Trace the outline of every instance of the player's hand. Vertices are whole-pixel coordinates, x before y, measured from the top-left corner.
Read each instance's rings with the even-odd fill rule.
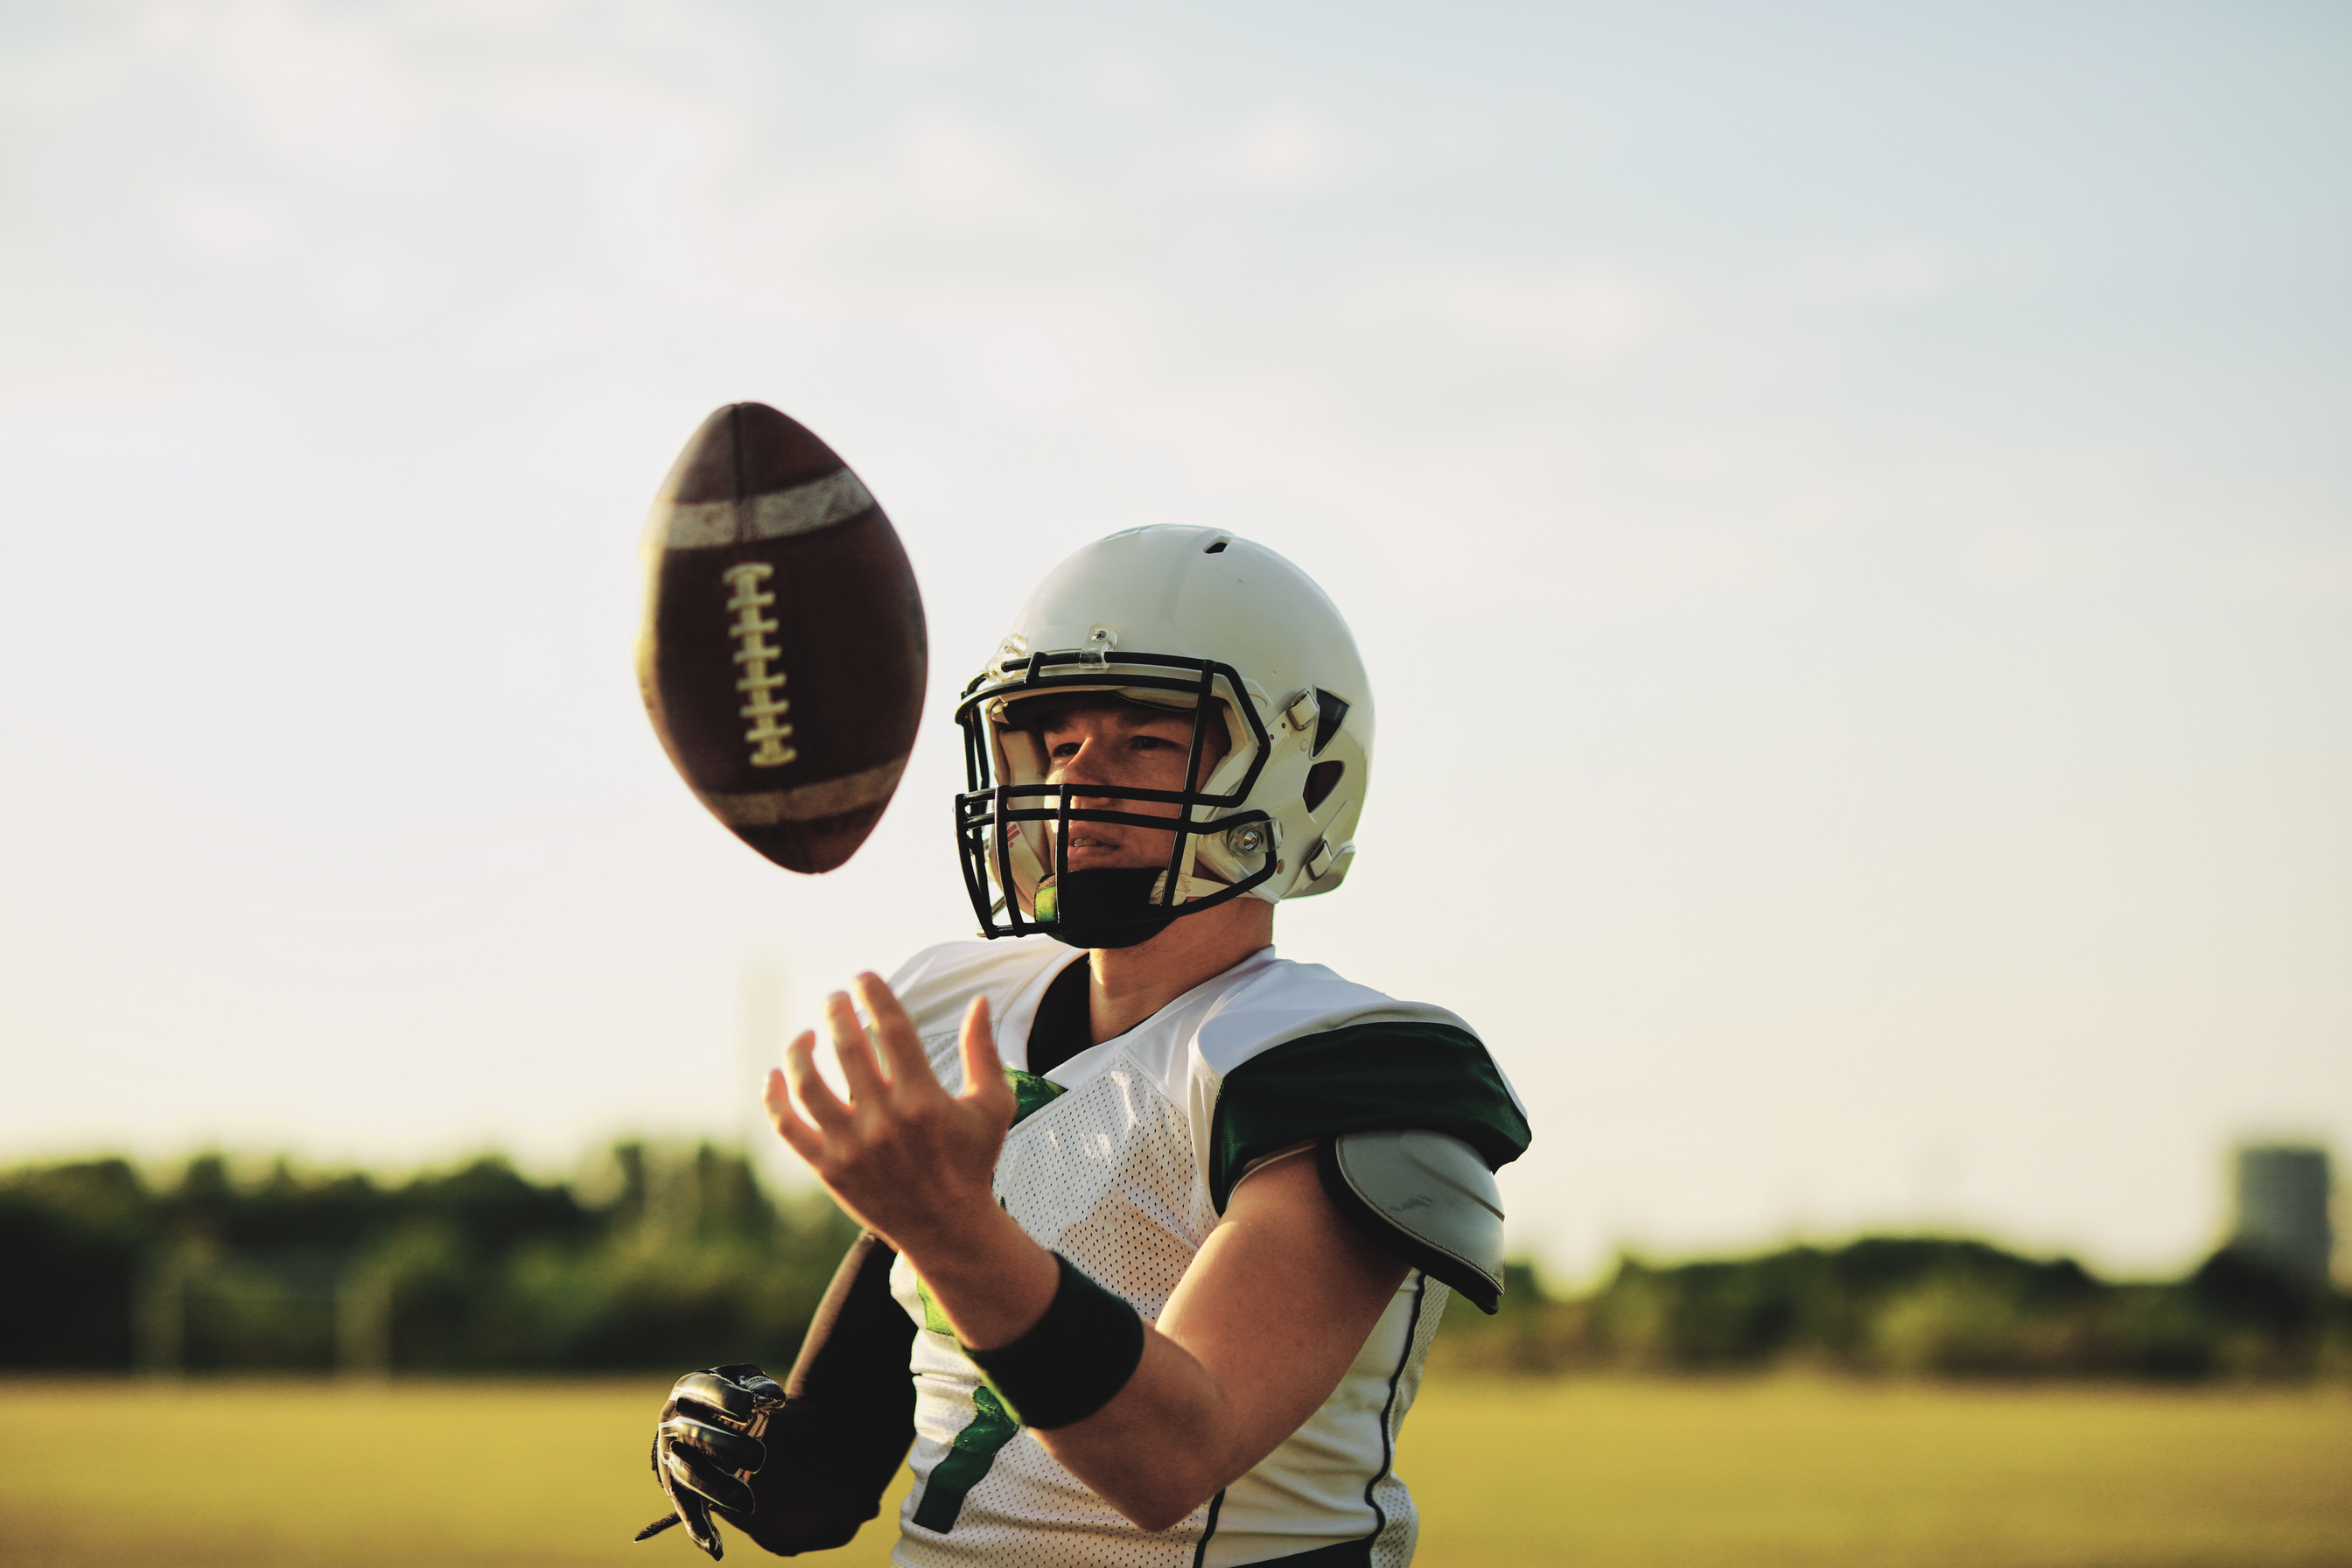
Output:
[[[763,1436],[771,1415],[784,1405],[783,1390],[755,1365],[741,1363],[689,1373],[677,1380],[658,1418],[651,1464],[673,1510],[646,1527],[634,1539],[642,1541],[682,1522],[696,1544],[715,1561],[723,1556],[723,1544],[711,1515],[714,1509],[731,1515],[751,1515],[757,1506],[749,1480],[767,1459]]]
[[[828,1000],[826,1026],[849,1092],[846,1102],[820,1076],[814,1062],[816,1035],[806,1031],[787,1048],[784,1068],[770,1073],[763,1100],[776,1130],[852,1215],[904,1254],[967,1228],[973,1214],[995,1211],[992,1184],[998,1152],[1015,1112],[1015,1100],[994,1045],[985,998],[975,998],[963,1019],[961,1040],[964,1090],[951,1095],[939,1082],[910,1018],[883,980],[871,973],[859,975],[856,988],[874,1026],[870,1033],[860,1022],[848,994],[837,992]]]

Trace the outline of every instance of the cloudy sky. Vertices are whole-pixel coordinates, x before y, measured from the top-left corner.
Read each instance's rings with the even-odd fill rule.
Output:
[[[2352,1137],[2352,15],[2327,5],[785,5],[721,0],[23,0],[0,13],[0,1158],[226,1144],[406,1164],[497,1144],[551,1171],[620,1131],[740,1132],[753,1057],[851,973],[970,932],[946,825],[959,771],[944,708],[1045,567],[1088,538],[1141,522],[1212,521],[1265,541],[1316,574],[1355,620],[1380,695],[1381,750],[1349,888],[1283,911],[1283,950],[1470,1017],[1530,1100],[1539,1142],[1506,1179],[1519,1245],[1576,1276],[1626,1244],[1669,1255],[1885,1226],[1964,1227],[2129,1272],[2177,1269],[2215,1239],[2225,1147],[2238,1136]],[[823,433],[883,499],[915,559],[932,619],[934,710],[894,812],[851,868],[818,881],[776,871],[699,813],[654,745],[630,679],[637,526],[669,458],[711,406],[770,401]]]

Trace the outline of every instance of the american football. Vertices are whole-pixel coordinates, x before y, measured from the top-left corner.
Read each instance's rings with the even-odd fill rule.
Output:
[[[754,402],[723,405],[703,421],[673,466],[653,506],[644,540],[645,607],[636,652],[639,682],[650,720],[668,756],[704,805],[736,835],[772,861],[802,873],[825,873],[847,861],[880,819],[914,744],[927,672],[927,634],[919,594],[906,553],[882,510],[845,462],[812,432],[777,410]]]

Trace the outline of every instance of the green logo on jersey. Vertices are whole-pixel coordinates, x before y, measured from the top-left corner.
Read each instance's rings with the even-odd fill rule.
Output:
[[[1016,1111],[1013,1124],[1016,1125],[1066,1091],[1064,1087],[1042,1077],[1015,1069],[1006,1068],[1003,1075],[1016,1096]]]

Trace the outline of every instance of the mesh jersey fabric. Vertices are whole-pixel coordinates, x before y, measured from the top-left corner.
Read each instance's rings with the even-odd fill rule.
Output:
[[[1227,1079],[1299,1043],[1433,1031],[1486,1058],[1465,1024],[1443,1009],[1392,999],[1316,966],[1281,961],[1269,947],[1183,994],[1128,1033],[1084,1049],[1039,1076],[1027,1071],[1026,1037],[1049,985],[1085,953],[1043,941],[947,944],[917,955],[891,981],[944,1084],[961,1087],[958,1029],[971,997],[985,993],[1021,1107],[996,1168],[995,1194],[1026,1232],[1155,1321],[1212,1229],[1233,1176],[1231,1137],[1221,1149],[1217,1112]],[[919,1326],[909,1359],[918,1394],[913,1489],[893,1560],[906,1568],[1235,1568],[1316,1552],[1316,1561],[1401,1567],[1412,1558],[1418,1521],[1409,1491],[1391,1468],[1396,1435],[1412,1404],[1449,1290],[1410,1272],[1331,1397],[1264,1461],[1172,1530],[1145,1533],[1106,1505],[1013,1422],[982,1382],[903,1258],[892,1270],[892,1293]],[[1484,1074],[1450,1074],[1484,1121],[1518,1129],[1506,1159],[1526,1145],[1524,1116],[1507,1082],[1490,1064]],[[1322,1135],[1293,1072],[1284,1092],[1254,1118],[1264,1137]],[[1426,1125],[1431,1082],[1402,1083],[1393,1126]]]

